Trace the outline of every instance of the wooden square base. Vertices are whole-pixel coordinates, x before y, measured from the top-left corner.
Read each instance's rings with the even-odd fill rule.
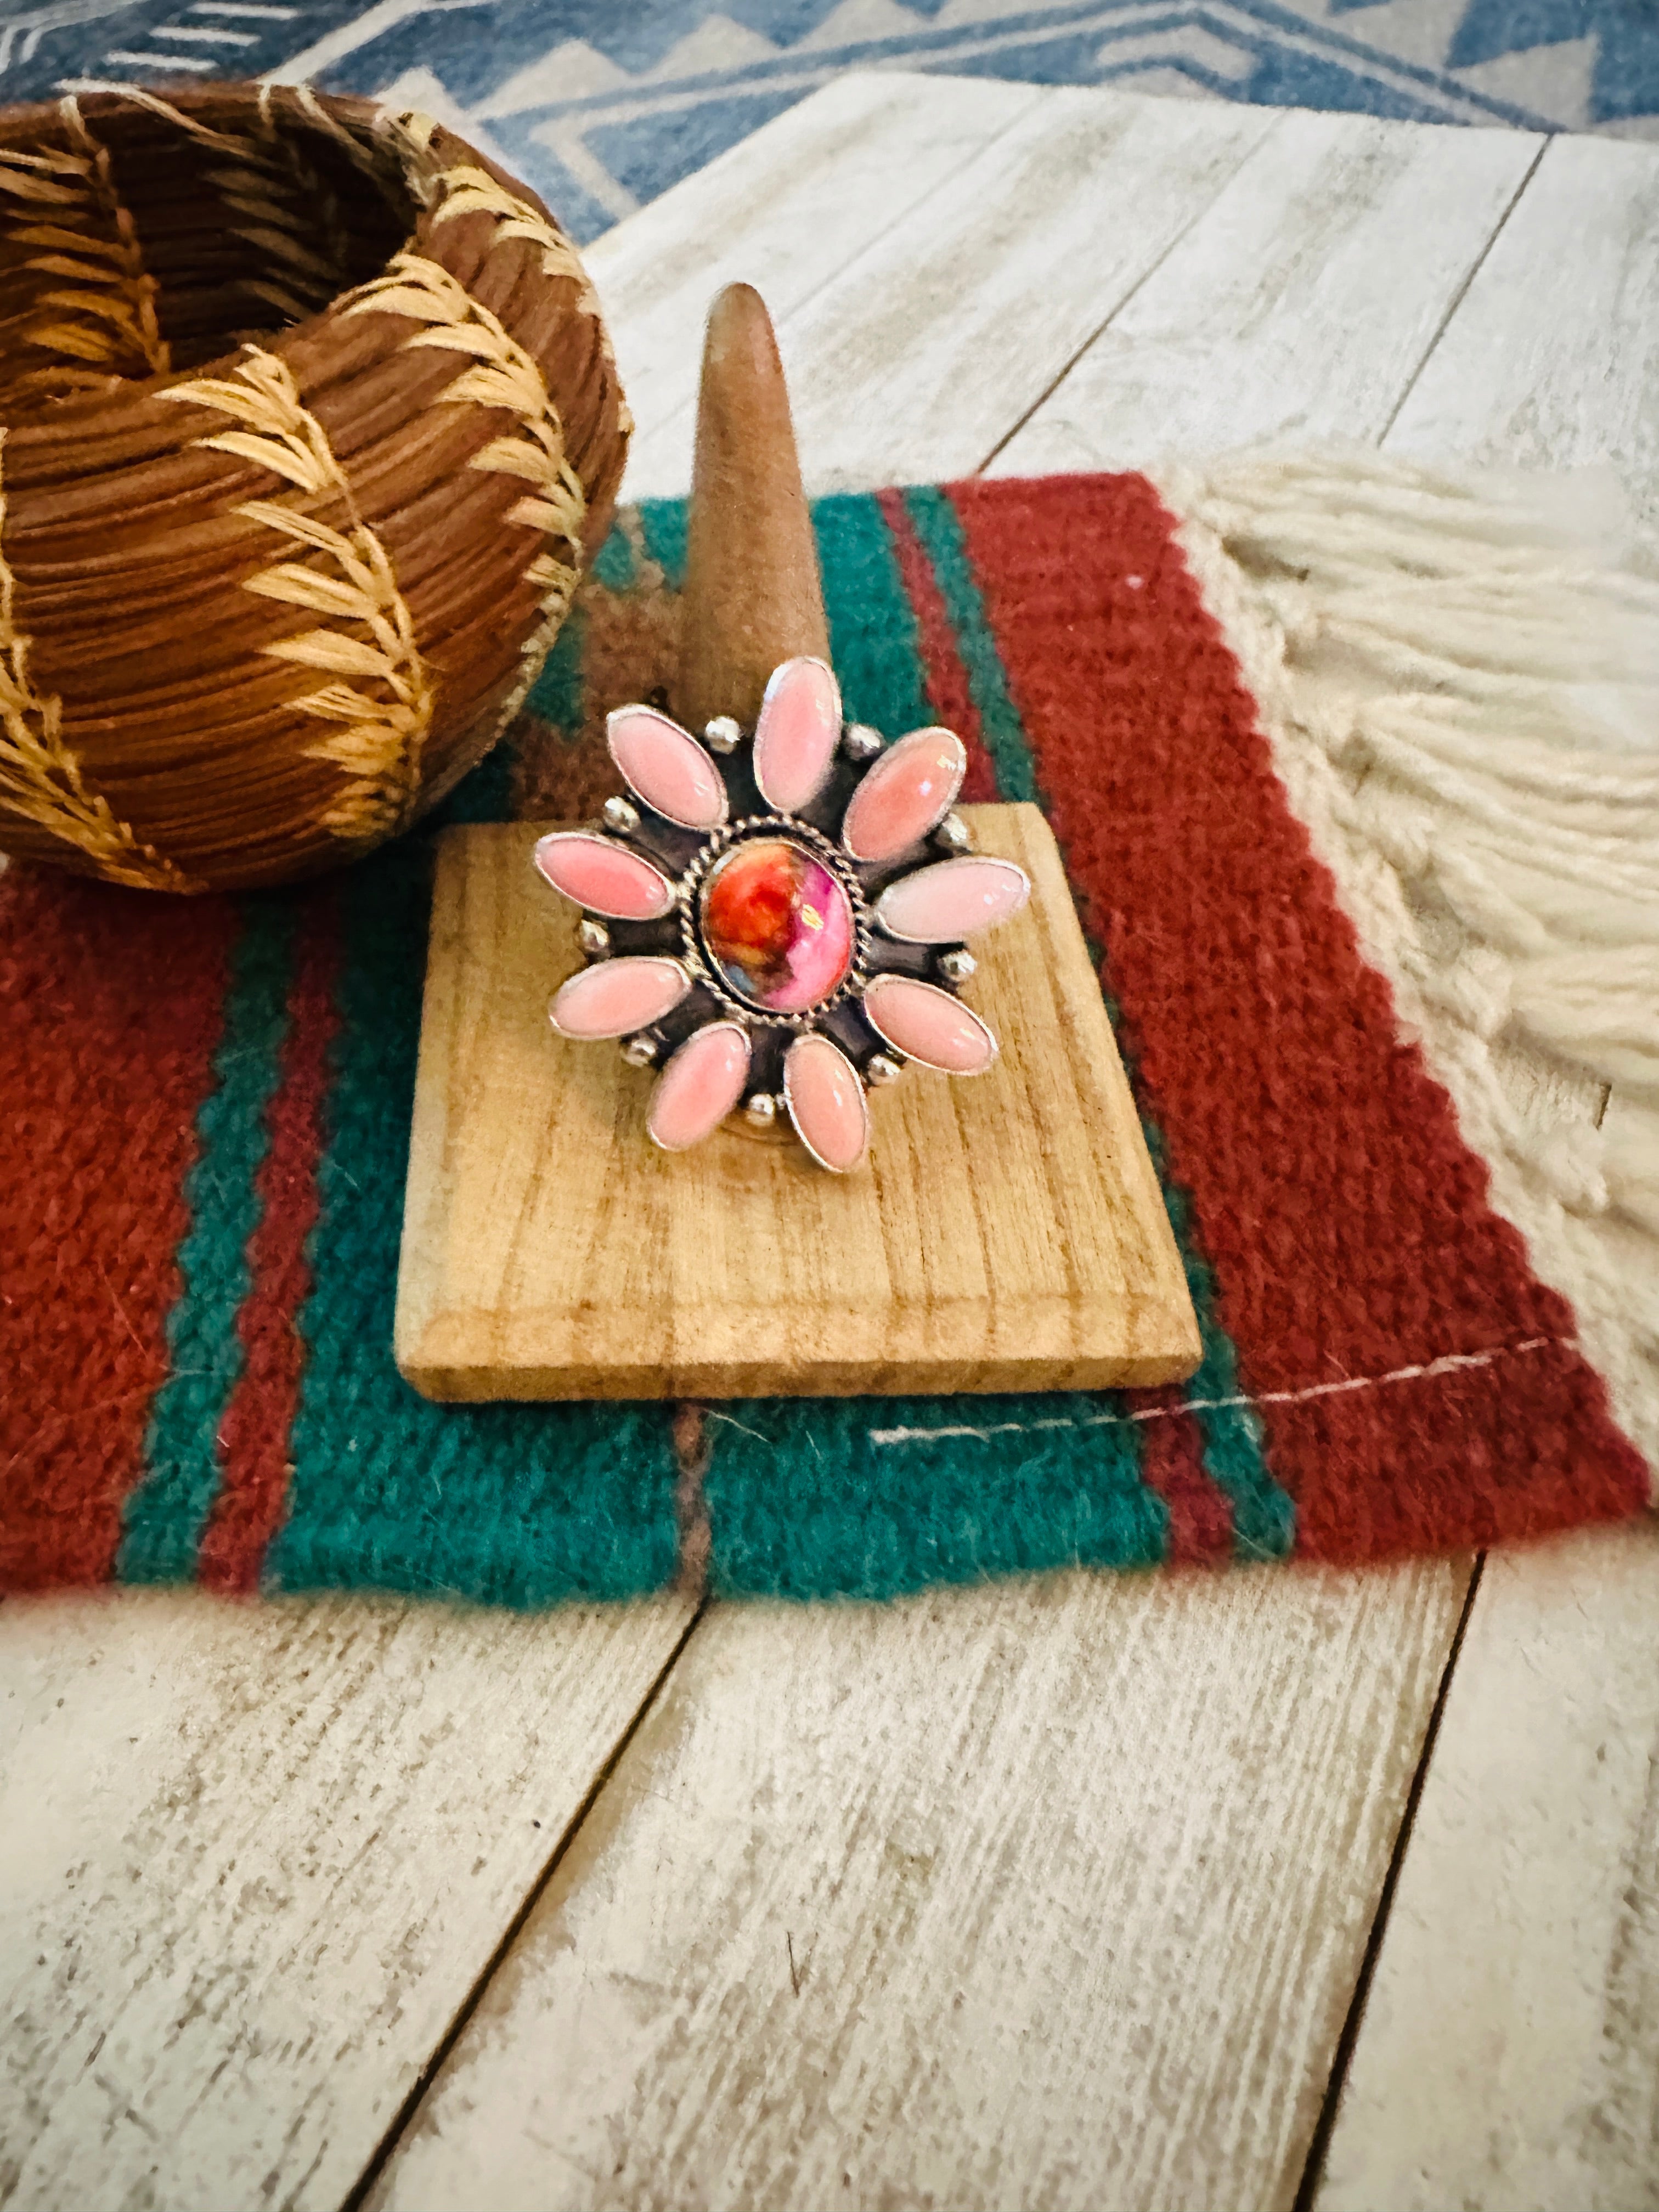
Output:
[[[914,1068],[872,1099],[874,1135],[869,1165],[845,1179],[818,1170],[789,1137],[757,1135],[738,1117],[693,1152],[664,1155],[644,1133],[652,1074],[625,1066],[617,1047],[562,1042],[545,1018],[550,991],[578,965],[574,915],[533,873],[534,825],[459,827],[441,841],[398,1289],[396,1358],[411,1384],[441,1401],[983,1392],[1158,1384],[1191,1373],[1200,1347],[1182,1271],[1052,835],[1034,806],[965,808],[981,849],[1019,860],[1035,884],[1028,912],[983,940],[968,997],[1002,1040],[1001,1059],[985,1077],[955,1081]]]

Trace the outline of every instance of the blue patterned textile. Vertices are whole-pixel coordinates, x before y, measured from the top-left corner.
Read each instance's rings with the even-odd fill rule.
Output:
[[[1659,9],[1651,0],[1056,0],[1017,7],[1004,0],[0,0],[0,97],[16,101],[112,82],[161,85],[226,75],[310,78],[331,89],[397,94],[441,115],[533,183],[580,239],[591,239],[844,70],[892,67],[1068,85],[1096,84],[1442,122],[1659,136]]]

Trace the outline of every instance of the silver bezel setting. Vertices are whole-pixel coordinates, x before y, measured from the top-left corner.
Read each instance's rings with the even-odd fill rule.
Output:
[[[957,1000],[977,963],[962,943],[911,937],[886,925],[880,903],[896,883],[975,848],[973,836],[956,807],[968,763],[959,738],[935,725],[908,736],[950,737],[958,757],[946,804],[919,840],[897,853],[861,856],[847,839],[847,818],[867,773],[892,752],[878,731],[842,719],[830,761],[806,798],[780,805],[769,800],[746,750],[758,734],[730,715],[711,717],[698,737],[657,708],[620,708],[606,718],[608,739],[621,714],[649,713],[714,760],[722,788],[721,819],[690,823],[644,796],[623,768],[629,794],[605,801],[600,822],[579,830],[550,832],[536,848],[540,871],[546,847],[580,840],[626,854],[661,886],[659,909],[610,915],[583,908],[577,939],[587,962],[668,960],[682,969],[687,989],[663,1018],[618,1039],[624,1060],[660,1074],[696,1039],[724,1029],[745,1039],[748,1080],[732,1109],[759,1135],[787,1124],[809,1156],[833,1174],[849,1171],[823,1158],[794,1113],[790,1063],[809,1036],[829,1045],[867,1094],[896,1082],[908,1066],[939,1066],[892,1042],[872,1008],[868,995],[885,977],[903,978],[939,996]],[[816,1003],[787,1012],[770,1010],[728,976],[705,936],[705,908],[714,875],[745,845],[776,841],[818,862],[842,894],[852,924],[847,969]],[[994,1063],[1000,1043],[981,1017],[963,1009],[988,1041]],[[636,763],[644,781],[663,783],[659,763]],[[769,702],[786,671],[778,669],[766,687]],[[757,810],[731,819],[732,806],[747,804]],[[864,1127],[866,1157],[872,1131],[866,1107]]]
[[[873,917],[863,890],[845,857],[828,837],[790,814],[774,812],[746,817],[712,832],[678,882],[684,964],[727,1011],[751,1025],[803,1033],[814,1028],[823,1014],[866,988]],[[810,1007],[789,1013],[770,1012],[742,997],[727,984],[702,942],[701,893],[716,865],[739,844],[779,838],[799,845],[819,860],[847,896],[854,923],[853,959],[847,974],[833,993]]]

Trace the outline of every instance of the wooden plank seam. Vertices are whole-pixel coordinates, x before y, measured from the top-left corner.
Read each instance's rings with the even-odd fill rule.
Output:
[[[1315,2212],[1349,2069],[1363,2025],[1367,2002],[1382,1952],[1395,1899],[1435,1751],[1447,1705],[1484,1573],[1487,1554],[1477,1553],[1421,1742],[1351,1996],[1340,2033],[1291,2212]]]

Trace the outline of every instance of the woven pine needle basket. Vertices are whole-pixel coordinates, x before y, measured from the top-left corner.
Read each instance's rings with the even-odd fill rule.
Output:
[[[539,201],[430,118],[298,89],[225,86],[161,98],[135,89],[0,114],[0,850],[136,885],[181,892],[270,884],[337,865],[397,832],[453,787],[509,719],[558,628],[585,560],[607,531],[630,427],[599,306],[575,252]]]

